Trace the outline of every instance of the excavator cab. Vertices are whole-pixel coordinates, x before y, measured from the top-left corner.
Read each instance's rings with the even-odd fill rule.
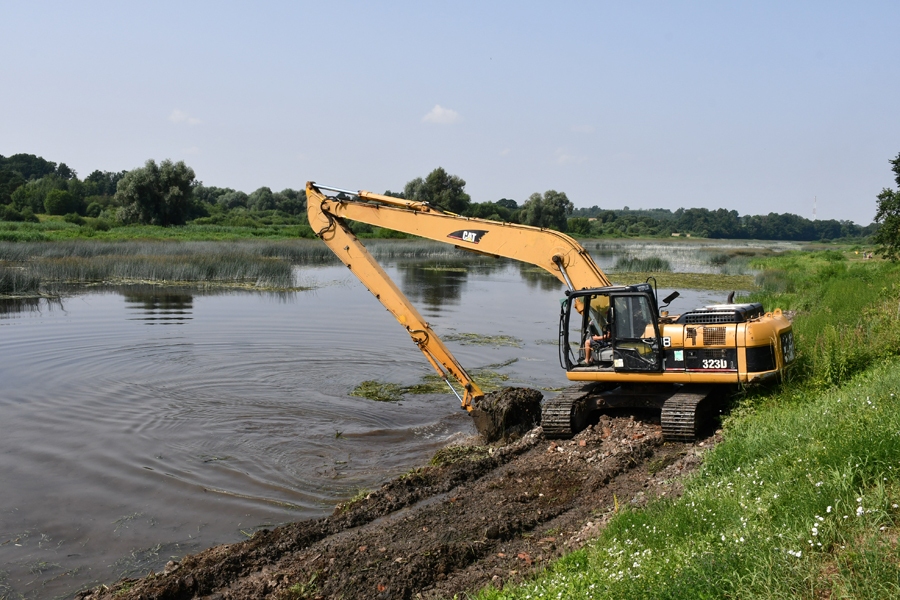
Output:
[[[560,364],[568,371],[651,372],[661,372],[663,366],[656,300],[652,287],[648,283],[632,286],[601,288],[569,292],[562,304],[560,318]]]

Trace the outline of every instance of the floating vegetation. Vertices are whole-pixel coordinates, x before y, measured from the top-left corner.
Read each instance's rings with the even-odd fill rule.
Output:
[[[614,267],[613,271],[648,272],[669,272],[672,270],[669,261],[655,256],[642,258],[638,258],[631,256],[622,256],[617,261]]]
[[[469,269],[462,267],[438,266],[422,266],[422,270],[428,271],[443,272],[451,272],[468,273]]]
[[[433,372],[424,376],[420,383],[408,386],[402,388],[402,393],[415,394],[431,394],[446,393],[448,389],[447,383]]]
[[[425,394],[443,394],[448,393],[448,383],[434,372],[424,375],[419,383],[407,386],[402,386],[398,384],[371,380],[363,381],[351,391],[350,395],[382,402],[396,402],[401,400],[404,394],[420,395]],[[517,357],[503,362],[486,366],[481,368],[470,370],[469,374],[478,386],[486,393],[501,389],[510,376],[494,370],[505,367],[517,362]]]
[[[465,461],[477,461],[489,457],[489,448],[486,446],[475,446],[453,445],[438,450],[431,459],[429,464],[433,466],[443,466],[457,463]]]
[[[350,393],[351,396],[362,397],[375,401],[382,402],[396,402],[401,400],[404,392],[404,388],[397,384],[384,382],[380,382],[373,380],[366,380],[357,385]]]
[[[501,347],[499,346],[521,347],[522,340],[513,336],[503,335],[485,335],[474,333],[450,333],[441,337],[446,341],[453,341],[461,343],[463,345],[479,345]]]

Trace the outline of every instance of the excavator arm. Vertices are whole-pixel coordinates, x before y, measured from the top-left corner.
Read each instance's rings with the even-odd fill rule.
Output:
[[[308,219],[315,233],[348,267],[405,328],[431,365],[446,382],[449,374],[463,387],[462,407],[471,411],[475,400],[483,396],[482,391],[375,259],[350,230],[346,221],[357,221],[430,239],[482,254],[510,258],[536,265],[550,272],[572,290],[608,286],[610,282],[584,249],[572,238],[554,230],[466,217],[438,210],[425,203],[400,199],[364,191],[352,191],[320,186],[308,181],[306,188]],[[327,196],[322,190],[336,192],[341,196]]]

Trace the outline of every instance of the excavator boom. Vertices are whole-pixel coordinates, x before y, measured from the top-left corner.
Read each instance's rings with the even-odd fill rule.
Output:
[[[534,264],[547,270],[572,289],[607,286],[610,282],[589,255],[574,239],[557,231],[480,219],[468,218],[440,211],[426,204],[363,191],[356,192],[323,186],[308,181],[306,188],[308,219],[318,237],[334,252],[404,327],[435,370],[446,382],[449,375],[458,381],[464,391],[460,399],[463,409],[472,410],[473,401],[483,396],[482,391],[389,276],[350,229],[346,221],[357,221],[455,245],[460,248],[487,255],[512,258]],[[340,196],[327,196],[323,191],[339,192]]]

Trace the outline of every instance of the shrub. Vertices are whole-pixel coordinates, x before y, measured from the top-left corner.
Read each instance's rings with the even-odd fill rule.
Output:
[[[85,219],[76,213],[69,213],[64,216],[64,221],[70,223],[81,225],[85,225]]]

